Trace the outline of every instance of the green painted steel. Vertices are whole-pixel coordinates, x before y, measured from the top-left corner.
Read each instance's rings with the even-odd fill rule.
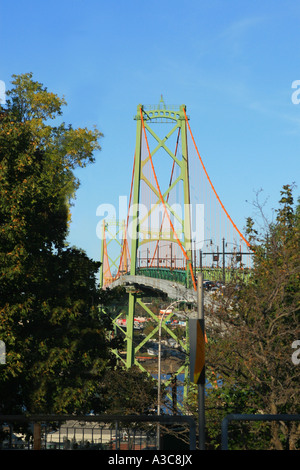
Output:
[[[173,281],[176,283],[178,283],[186,286],[187,281],[186,270],[171,270],[167,268],[142,268],[144,269],[139,269],[137,270],[137,274],[142,275],[144,275],[148,277],[160,279]]]
[[[114,258],[107,253],[108,261],[111,269],[113,269],[117,272],[119,268],[120,258],[121,258],[122,242],[119,240],[123,240],[125,236],[125,221],[111,220],[104,219],[106,220],[103,222],[102,237],[101,257],[100,276],[100,288],[104,287],[103,286],[104,280],[104,271],[103,273],[104,265],[104,241],[108,234],[109,240],[105,243],[108,250],[111,244],[117,244],[117,250],[111,250],[117,253],[116,257]]]
[[[130,274],[135,276],[138,272],[137,263],[137,256],[138,248],[144,244],[153,241],[157,241],[159,237],[150,233],[145,241],[140,240],[139,234],[140,226],[147,217],[150,217],[152,211],[160,202],[159,191],[147,179],[143,173],[143,168],[148,160],[141,161],[142,125],[141,110],[143,114],[144,126],[158,144],[151,153],[151,158],[162,148],[176,163],[180,170],[178,176],[163,194],[163,198],[166,206],[170,212],[177,220],[180,227],[180,231],[184,236],[184,241],[182,241],[182,245],[188,256],[184,272],[176,273],[176,279],[171,277],[176,282],[184,284],[188,287],[191,287],[190,272],[190,266],[192,262],[191,251],[191,226],[189,209],[190,205],[188,157],[186,123],[184,111],[185,105],[178,107],[167,107],[161,98],[160,104],[153,106],[144,106],[139,104],[137,108],[137,114],[135,118],[137,124],[136,131],[135,163],[134,168],[133,197],[132,237],[131,246],[131,267]],[[127,367],[131,367],[135,363],[134,358],[135,354],[133,342],[133,332],[136,300],[136,293],[129,293],[129,299],[127,321],[127,333],[126,337],[127,345],[127,357],[126,361]],[[143,219],[139,220],[139,215],[138,208],[140,201],[140,194],[141,178],[145,182],[157,197],[157,204],[152,207]],[[183,219],[175,213],[173,208],[167,203],[167,196],[181,181],[183,185],[184,213]],[[181,146],[182,158],[178,159],[174,153],[167,145],[168,139],[173,135],[176,130],[180,130],[181,136]],[[170,122],[174,125],[162,140],[150,125],[155,122]],[[170,279],[171,273],[166,273],[162,270],[162,276],[166,275],[166,279]],[[170,241],[175,241],[174,234],[171,234]],[[160,275],[157,269],[156,278]],[[152,275],[151,270],[148,275]]]
[[[187,288],[192,287],[190,276],[190,269],[192,265],[192,240],[191,231],[190,208],[190,198],[189,175],[188,155],[187,140],[186,124],[185,115],[183,109],[187,109],[182,105],[180,108],[179,118],[181,122],[181,130],[182,138],[181,136],[182,146],[182,167],[184,187],[184,217],[185,221],[184,232],[184,242],[186,251],[188,258],[186,265],[186,284]]]
[[[173,269],[165,268],[145,268],[136,270],[136,274],[143,275],[148,277],[172,281],[187,286],[187,275],[186,270]],[[241,269],[225,268],[225,282],[236,281],[237,279],[241,279],[247,282],[252,272],[248,269]],[[205,280],[218,281],[223,282],[223,268],[203,268],[202,270]],[[196,273],[201,272],[197,268]]]
[[[148,106],[138,105],[136,117],[136,135],[134,173],[132,201],[132,214],[131,225],[132,233],[128,234],[131,239],[131,255],[130,276],[142,275],[174,282],[192,288],[191,270],[192,266],[195,279],[199,269],[192,265],[193,258],[190,215],[189,210],[190,204],[189,172],[186,121],[185,116],[185,106],[176,107],[166,106],[162,100],[158,105]],[[149,157],[142,161],[142,146],[143,128],[141,116],[142,109],[144,124],[146,129],[157,144],[151,154],[151,158],[162,148],[179,168],[177,175],[162,195],[166,206],[178,223],[179,227],[176,231],[181,240],[188,259],[184,261],[182,269],[174,268],[171,262],[171,268],[151,267],[142,268],[138,264],[138,249],[147,243],[162,240],[160,231],[156,233],[147,232],[147,239],[140,239],[140,227],[145,219],[151,215],[151,211],[160,203],[160,196],[158,190],[146,177],[143,172],[146,162],[149,162]],[[121,362],[128,368],[135,365],[145,372],[145,369],[138,359],[142,349],[148,341],[152,339],[158,330],[160,321],[167,334],[177,340],[176,336],[167,323],[171,318],[173,314],[165,316],[163,320],[150,309],[143,300],[143,292],[128,289],[128,306],[124,306],[114,320],[115,332],[119,331],[126,336],[126,357],[118,351],[114,351]],[[202,270],[204,279],[227,282],[238,277],[245,279],[249,277],[249,270],[216,267],[212,268],[203,267]],[[152,320],[156,325],[151,332],[137,344],[134,328],[134,321],[137,309],[143,309],[146,316]],[[139,211],[141,184],[142,179],[157,198],[157,203],[151,208],[147,214],[141,217]],[[181,191],[184,203],[184,212],[180,217],[169,204],[167,199],[169,194],[177,186]],[[189,347],[188,328],[185,329],[186,341],[179,344],[185,352],[185,360],[178,368],[176,376],[183,372],[188,376],[189,362]],[[175,154],[166,144],[176,131],[181,133],[181,150],[182,158],[178,158]],[[172,128],[163,139],[159,137],[152,127],[153,122],[171,123]],[[124,317],[126,311],[126,329],[119,327],[117,320]],[[171,233],[169,241],[176,242],[175,235]],[[103,271],[100,270],[100,286],[103,281]],[[184,386],[184,396],[187,397],[187,386]],[[116,268],[116,262],[110,259],[110,260]]]
[[[138,112],[136,118],[137,122],[135,155],[134,168],[133,197],[132,233],[135,236],[132,236],[131,249],[131,264],[130,275],[136,275],[137,254],[138,244],[139,220],[139,216],[138,205],[140,201],[140,182],[141,160],[141,149],[142,127],[142,123],[139,114],[140,105],[138,105]],[[127,320],[127,331],[126,335],[127,349],[126,364],[129,369],[134,363],[134,354],[133,337],[136,296],[134,293],[129,293],[128,311]]]

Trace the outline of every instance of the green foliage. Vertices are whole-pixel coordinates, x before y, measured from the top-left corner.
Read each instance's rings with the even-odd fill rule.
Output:
[[[100,264],[90,260],[81,250],[66,247],[66,237],[68,230],[70,202],[79,183],[74,176],[74,169],[94,161],[94,152],[100,149],[99,140],[101,133],[97,130],[75,129],[57,121],[66,102],[32,79],[32,73],[18,76],[13,76],[12,88],[8,93],[7,107],[0,109],[0,338],[6,343],[7,365],[1,366],[0,385],[0,409],[2,413],[35,412],[51,412],[56,413],[90,411],[91,401],[99,392],[99,382],[105,369],[111,360],[107,331],[111,326],[107,317],[99,319],[98,307],[100,294],[96,287],[95,277]],[[94,410],[101,406],[93,401]]]
[[[293,342],[299,338],[300,288],[300,267],[299,262],[300,236],[300,200],[294,205],[292,186],[287,185],[283,187],[275,220],[266,226],[262,233],[255,227],[255,223],[251,218],[247,219],[247,236],[253,251],[253,268],[248,282],[238,281],[239,289],[234,283],[227,285],[223,296],[216,299],[211,311],[205,313],[211,320],[205,324],[208,340],[206,347],[206,377],[207,381],[205,402],[206,416],[206,448],[211,449],[219,449],[221,445],[221,424],[224,417],[230,414],[299,414],[299,366],[292,362]],[[229,448],[242,450],[281,449],[299,449],[299,425],[296,421],[289,424],[264,422],[234,422],[229,425]],[[198,415],[197,390],[193,385],[189,391],[187,406],[196,419]]]
[[[254,254],[254,265],[249,282],[244,285],[241,281],[239,290],[228,287],[222,302],[214,311],[214,322],[209,333],[213,341],[209,342],[207,348],[208,365],[222,381],[222,387],[212,389],[208,399],[209,410],[220,420],[226,415],[234,411],[238,413],[262,413],[266,414],[295,413],[299,412],[299,367],[292,362],[292,342],[299,339],[300,287],[300,275],[299,254],[300,250],[299,207],[294,207],[293,188],[287,184],[282,190],[275,221],[268,226],[266,232],[260,233],[254,229],[255,223],[249,218],[247,222],[248,232]],[[289,429],[283,423],[279,426],[262,426],[249,434],[248,445],[252,448],[273,448],[280,449],[287,445],[294,449],[297,445],[297,423],[292,423]],[[232,445],[244,445],[239,437],[240,429],[231,438]],[[209,434],[214,435],[213,427],[210,427]]]
[[[122,369],[108,370],[105,376],[104,384],[102,393],[102,397],[105,402],[108,412],[116,414],[147,414],[156,407],[157,399],[157,389],[154,385],[154,381],[146,372],[142,372],[136,367],[132,367],[129,369]]]

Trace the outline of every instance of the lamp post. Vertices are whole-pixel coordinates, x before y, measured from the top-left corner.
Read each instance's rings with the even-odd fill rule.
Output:
[[[158,395],[157,400],[158,398],[157,411],[157,415],[160,416],[161,402],[161,330],[162,322],[164,315],[164,313],[159,323],[159,333],[158,354]],[[157,426],[157,449],[160,450],[160,424],[158,421]]]
[[[202,384],[198,384],[198,409],[199,431],[199,450],[205,450],[205,378]],[[198,276],[197,291],[198,318],[202,323],[203,333],[204,337],[204,304],[203,279],[203,275],[201,272]]]
[[[242,246],[239,247],[237,243],[225,242],[225,240],[223,237],[223,281],[225,285],[225,255],[231,255],[231,256],[235,255],[236,262],[240,262],[240,266],[242,266],[242,255],[246,255],[250,253],[248,253],[242,252],[241,247]],[[228,244],[230,244],[234,246],[233,252],[227,251],[229,252],[225,252],[225,248],[226,248]],[[239,252],[238,249],[238,248],[239,248]]]
[[[213,243],[212,239],[205,239],[196,243],[194,240],[194,264],[195,264],[194,268],[194,272],[195,278],[197,277],[196,268],[196,245],[200,244],[199,243],[203,244],[204,242],[209,241],[211,246],[213,245]],[[202,256],[203,254],[202,248],[198,251],[200,251],[199,260],[200,268],[200,272],[202,272]],[[205,254],[207,254],[208,253],[203,253]]]
[[[157,409],[157,415],[160,416],[161,406],[161,336],[162,324],[164,317],[167,312],[174,304],[178,303],[178,300],[173,302],[167,307],[163,313],[159,323],[158,347],[158,393],[157,402],[158,400]],[[157,426],[157,449],[160,450],[160,424],[158,421]]]
[[[158,398],[157,411],[157,415],[160,416],[161,402],[161,334],[162,322],[165,315],[167,309],[166,309],[161,318],[159,324],[158,346],[158,395],[157,400]],[[157,426],[157,449],[160,450],[160,424],[158,421]]]

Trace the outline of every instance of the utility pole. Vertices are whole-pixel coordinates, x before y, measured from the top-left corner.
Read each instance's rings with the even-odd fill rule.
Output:
[[[158,396],[157,415],[160,416],[161,402],[161,334],[162,324],[165,313],[166,312],[164,312],[159,322],[159,328],[158,349]],[[160,450],[160,422],[158,422],[157,425],[157,449]]]
[[[202,380],[199,381],[198,386],[198,416],[199,424],[198,422],[199,430],[199,450],[205,450],[205,374],[205,361],[204,363],[202,373]],[[204,354],[204,340],[205,336],[204,323],[204,301],[203,278],[203,273],[198,273],[197,288],[198,318],[202,330],[203,344],[202,348]]]

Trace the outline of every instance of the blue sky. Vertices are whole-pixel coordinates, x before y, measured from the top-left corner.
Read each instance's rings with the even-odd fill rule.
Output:
[[[72,211],[72,222],[69,239],[70,243],[84,249],[90,257],[99,261],[101,244],[96,235],[97,218],[96,210],[99,205],[105,203],[117,204],[119,195],[129,195],[135,140],[135,115],[138,104],[154,104],[159,102],[161,94],[167,104],[186,104],[192,131],[210,177],[226,208],[239,228],[244,228],[246,216],[256,216],[252,204],[256,191],[264,189],[262,199],[269,198],[265,210],[269,216],[279,200],[281,186],[294,182],[299,183],[300,105],[292,103],[292,83],[300,78],[300,3],[296,0],[251,0],[190,0],[186,2],[175,0],[153,0],[149,2],[130,0],[64,0],[47,2],[38,0],[0,0],[0,39],[1,43],[0,78],[9,87],[12,74],[33,72],[34,78],[59,95],[64,95],[67,102],[63,119],[74,126],[97,126],[103,133],[102,150],[96,154],[96,164],[76,172],[81,182]]]

